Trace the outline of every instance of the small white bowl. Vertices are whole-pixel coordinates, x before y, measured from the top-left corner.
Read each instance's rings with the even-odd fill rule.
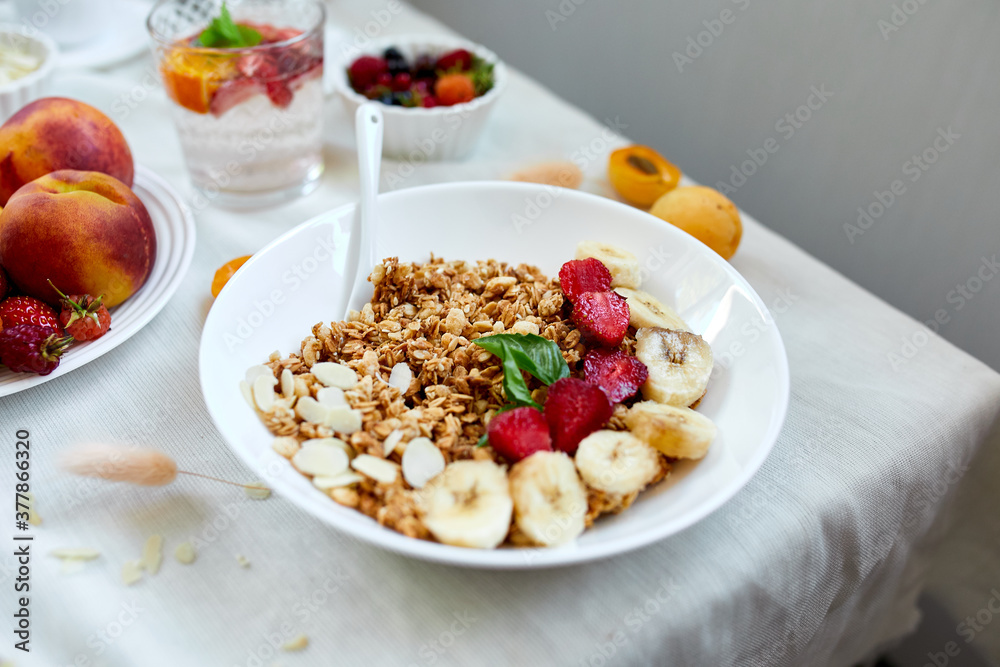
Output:
[[[59,52],[56,44],[50,37],[36,30],[32,30],[22,25],[10,24],[0,24],[0,45],[6,46],[13,43],[20,49],[42,60],[39,68],[25,76],[6,84],[0,84],[0,123],[4,122],[27,104],[46,95],[50,87],[54,74]]]
[[[495,53],[482,46],[462,39],[432,35],[387,36],[373,41],[361,50],[363,54],[379,56],[390,46],[394,46],[412,63],[416,56],[427,54],[436,57],[456,49],[465,49],[493,65],[494,85],[487,93],[469,102],[455,105],[430,108],[383,105],[384,127],[383,156],[418,162],[460,159],[469,154],[482,133],[492,109],[506,85],[506,69]],[[347,68],[360,53],[352,49],[350,54],[346,53],[334,66],[334,80],[336,88],[352,118],[358,107],[369,100],[352,89],[348,77]]]

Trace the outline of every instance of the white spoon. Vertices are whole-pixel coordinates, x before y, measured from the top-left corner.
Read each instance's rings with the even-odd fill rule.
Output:
[[[375,245],[378,227],[377,199],[383,138],[383,116],[379,103],[365,103],[358,108],[355,118],[361,196],[359,205],[360,217],[360,229],[357,268],[352,289],[347,304],[348,312],[352,310],[359,311],[370,301],[373,288],[367,280],[378,260]]]

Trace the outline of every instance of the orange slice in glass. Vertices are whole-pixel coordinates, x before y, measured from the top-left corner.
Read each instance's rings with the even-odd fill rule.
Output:
[[[209,112],[212,96],[222,83],[238,75],[234,56],[213,54],[183,47],[178,47],[167,53],[160,64],[167,95],[179,105],[196,113],[205,114]]]

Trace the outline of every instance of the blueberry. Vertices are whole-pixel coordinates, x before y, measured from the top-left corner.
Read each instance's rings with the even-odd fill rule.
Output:
[[[389,105],[394,105],[394,96],[391,94],[385,94],[378,98],[378,101],[384,104]]]
[[[384,51],[383,58],[386,60],[397,60],[401,59],[405,60],[405,58],[401,52],[395,47],[389,47]]]
[[[416,106],[410,91],[404,91],[402,92],[396,92],[392,94],[393,104],[406,107]]]

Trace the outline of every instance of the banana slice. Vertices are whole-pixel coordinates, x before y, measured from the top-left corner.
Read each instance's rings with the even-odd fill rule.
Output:
[[[649,293],[624,287],[619,287],[614,290],[625,298],[629,309],[629,325],[637,329],[647,327],[655,327],[690,332],[690,327],[669,307],[659,301]]]
[[[462,547],[492,549],[502,543],[510,528],[513,506],[507,476],[503,468],[491,461],[462,460],[452,463],[430,481],[417,495],[425,527],[442,543]]]
[[[659,454],[649,445],[628,432],[605,430],[599,430],[586,437],[580,444],[575,456],[575,464],[584,482],[591,488],[613,495],[626,495],[643,490],[656,476],[660,470]]]
[[[703,415],[688,408],[680,408],[649,401],[644,401],[634,405],[625,416],[625,422],[633,435],[669,457],[696,459],[703,458],[717,433],[717,428],[712,421]]]
[[[637,288],[641,282],[641,269],[637,258],[630,252],[618,247],[593,241],[581,241],[576,248],[575,259],[583,259],[591,257],[598,259],[607,267],[612,276],[612,287]]]
[[[647,381],[642,385],[642,394],[645,399],[679,407],[686,407],[698,400],[705,392],[713,369],[713,357],[711,348],[700,336],[688,332],[657,328],[641,328],[637,331],[636,357],[646,365],[649,373]]]
[[[585,527],[585,515],[588,508],[586,490],[579,478],[572,460],[563,452],[539,451],[512,466],[510,477],[510,488],[514,503],[515,521],[519,529],[532,541],[543,546],[554,546],[570,542],[582,533]]]

